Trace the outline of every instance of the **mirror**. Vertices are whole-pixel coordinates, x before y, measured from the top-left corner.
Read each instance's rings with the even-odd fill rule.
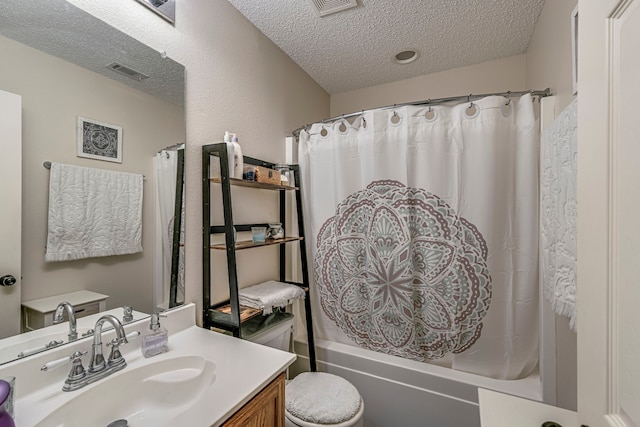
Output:
[[[20,95],[22,100],[22,177],[11,177],[9,183],[22,184],[21,280],[16,285],[22,304],[50,297],[55,301],[62,295],[84,290],[106,295],[105,310],[116,310],[118,318],[122,318],[122,306],[129,305],[138,316],[176,306],[184,300],[183,276],[184,254],[184,223],[180,214],[174,222],[171,212],[182,211],[182,168],[176,168],[174,175],[174,195],[164,224],[160,219],[158,188],[158,157],[174,156],[183,159],[185,134],[184,107],[184,67],[173,60],[115,29],[64,0],[18,0],[0,2],[0,49],[3,65],[0,70],[0,90]],[[86,167],[144,174],[142,216],[142,252],[129,255],[109,256],[57,262],[44,262],[47,233],[49,170],[43,167],[44,162],[56,162]],[[122,127],[122,163],[77,157],[76,125],[78,116]],[[31,349],[35,343],[23,337],[35,332],[12,336],[0,341],[0,350],[15,342],[26,341]],[[163,247],[163,235],[171,233],[169,247]],[[4,306],[5,298],[0,298],[0,312],[7,311]],[[8,361],[0,356],[0,364]],[[61,328],[66,332],[66,323]]]

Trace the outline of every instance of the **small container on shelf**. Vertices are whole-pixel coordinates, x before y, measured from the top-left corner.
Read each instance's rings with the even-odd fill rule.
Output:
[[[266,227],[251,227],[252,237],[253,244],[254,243],[263,243],[265,242],[266,234]]]
[[[291,170],[289,165],[287,164],[282,163],[280,164],[276,164],[274,168],[278,171],[280,172],[281,184],[287,186],[291,185]]]
[[[241,177],[245,180],[251,181],[255,181],[255,167],[252,165],[244,165],[243,170],[243,177]]]
[[[267,238],[270,239],[280,239],[284,238],[284,231],[281,223],[268,223],[269,227],[267,231]]]
[[[281,184],[280,172],[276,170],[263,167],[259,166],[255,166],[255,181],[259,182],[264,183],[279,185]]]

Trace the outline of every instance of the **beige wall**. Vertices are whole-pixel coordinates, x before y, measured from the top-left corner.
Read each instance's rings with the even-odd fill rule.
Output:
[[[567,106],[573,98],[571,38],[571,13],[577,4],[577,0],[554,0],[546,2],[536,25],[535,31],[526,52],[526,85],[532,87],[549,87],[554,95],[558,97],[558,104],[559,112]]]
[[[155,201],[154,178],[152,159],[158,149],[184,140],[184,123],[183,108],[168,103],[84,69],[8,39],[0,37],[0,49],[3,53],[3,65],[0,69],[0,89],[21,95],[23,104],[23,145],[22,301],[84,289],[92,290],[109,295],[108,309],[130,303],[136,309],[147,312],[152,310],[152,283],[155,217],[154,210]],[[94,258],[84,260],[50,263],[44,263],[47,223],[49,171],[42,166],[45,160],[98,168],[146,174],[144,184],[143,221],[143,253],[134,255]],[[123,164],[76,158],[76,120],[78,115],[123,127]]]
[[[573,98],[571,39],[571,14],[578,0],[554,0],[547,1],[538,20],[534,34],[530,42],[526,55],[526,81],[528,87],[550,87],[553,94],[559,98],[556,105],[558,113],[568,105]],[[556,316],[556,380],[557,406],[568,409],[576,410],[577,404],[577,344],[576,334],[569,329],[567,317]]]
[[[331,116],[335,116],[372,108],[406,102],[461,95],[522,90],[526,89],[525,74],[525,55],[517,55],[501,59],[474,65],[389,83],[331,95]]]
[[[303,124],[322,119],[329,114],[329,95],[320,87],[287,56],[251,24],[229,3],[223,0],[196,0],[176,2],[176,23],[174,27],[160,19],[141,5],[129,0],[113,0],[107,3],[90,0],[70,0],[75,4],[106,22],[159,51],[166,51],[168,56],[186,66],[186,107],[187,129],[186,192],[186,301],[199,303],[198,313],[201,313],[202,275],[201,225],[202,221],[201,194],[201,146],[221,141],[225,129],[238,133],[244,154],[273,161],[285,161],[284,137]],[[253,278],[256,272],[264,271],[274,264],[272,257],[260,249],[238,274]],[[262,205],[245,201],[244,206],[259,213]]]

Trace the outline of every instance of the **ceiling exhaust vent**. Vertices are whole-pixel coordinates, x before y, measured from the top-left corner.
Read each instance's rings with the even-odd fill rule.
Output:
[[[317,14],[321,17],[338,12],[352,8],[357,7],[357,0],[309,0]]]
[[[117,62],[113,62],[105,67],[118,73],[128,77],[137,81],[141,81],[145,79],[149,78],[149,76],[137,71]]]

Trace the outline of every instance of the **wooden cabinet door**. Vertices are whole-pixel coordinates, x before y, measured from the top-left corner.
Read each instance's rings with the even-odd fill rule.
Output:
[[[284,373],[282,373],[258,394],[223,424],[223,427],[284,427],[285,413],[284,405],[285,389],[285,380]]]

